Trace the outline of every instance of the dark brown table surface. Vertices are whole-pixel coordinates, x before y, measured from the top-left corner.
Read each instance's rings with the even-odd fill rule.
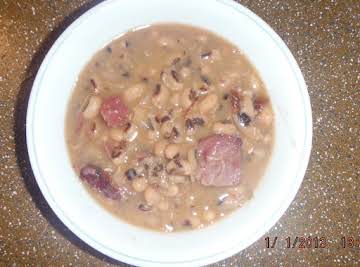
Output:
[[[335,265],[360,266],[360,248],[342,248],[341,236],[360,238],[360,153],[359,149],[360,107],[360,0],[297,0],[259,0],[243,0],[239,1],[264,19],[283,39],[299,63],[309,89],[313,113],[314,131],[313,148],[309,166],[301,187],[294,201],[276,225],[262,238],[245,250],[213,266],[299,266],[314,265],[331,266]],[[28,96],[36,73],[45,54],[62,31],[80,15],[100,1],[84,0],[0,0],[0,181],[0,266],[23,266],[27,265],[48,266],[106,266],[123,264],[105,256],[91,248],[69,231],[54,214],[42,196],[33,176],[28,159],[25,140],[25,119]],[[325,248],[287,248],[285,238],[308,237],[326,237],[327,243]],[[265,237],[278,238],[275,248],[266,248]]]

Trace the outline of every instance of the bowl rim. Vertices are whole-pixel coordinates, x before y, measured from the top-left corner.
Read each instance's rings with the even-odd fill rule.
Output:
[[[33,84],[29,100],[26,119],[26,137],[29,157],[33,172],[36,180],[44,197],[57,216],[69,229],[86,243],[104,254],[119,260],[134,264],[171,264],[168,262],[153,262],[121,253],[101,244],[88,235],[77,225],[72,222],[61,209],[52,197],[48,189],[40,169],[36,154],[32,123],[34,117],[36,102],[42,80],[48,66],[51,62],[52,58],[62,44],[71,35],[73,30],[77,27],[93,14],[106,5],[110,5],[117,0],[107,0],[90,9],[74,21],[58,38],[49,50],[40,67]],[[295,173],[296,178],[292,184],[281,206],[274,210],[273,214],[269,220],[262,225],[261,232],[261,236],[267,232],[281,217],[294,199],[305,174],[310,156],[312,141],[312,115],[311,111],[310,100],[304,78],[296,61],[288,48],[282,40],[269,25],[249,9],[234,1],[230,0],[212,0],[227,6],[247,17],[257,24],[273,41],[283,54],[286,59],[297,82],[298,89],[301,93],[305,120],[305,128],[304,143],[298,168]],[[230,249],[205,257],[199,258],[189,261],[177,261],[170,263],[180,265],[187,264],[204,264],[216,261],[224,258],[240,251],[239,245],[235,245]],[[259,238],[257,235],[247,242],[246,248]]]

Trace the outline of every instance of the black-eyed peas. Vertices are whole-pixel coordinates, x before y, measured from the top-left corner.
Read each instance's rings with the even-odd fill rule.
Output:
[[[161,84],[157,84],[153,94],[152,97],[152,101],[153,105],[160,109],[164,107],[166,104],[168,100],[170,93],[169,95],[169,90],[164,86],[159,85]]]
[[[137,178],[132,181],[132,186],[136,192],[141,192],[145,191],[146,187],[147,189],[148,183],[146,178]]]
[[[180,154],[180,145],[176,144],[170,144],[166,146],[165,149],[164,153],[167,159],[173,159],[175,156]]]
[[[164,153],[165,149],[168,145],[169,144],[167,140],[161,140],[156,143],[155,142],[154,149],[154,153],[155,155],[160,157],[164,157]]]
[[[160,193],[156,191],[153,187],[149,186],[145,191],[144,193],[144,197],[147,203],[151,205],[155,205],[159,203],[161,201],[161,197]]]
[[[179,187],[175,184],[171,184],[173,185],[170,185],[165,193],[166,196],[171,197],[175,197],[179,192]]]
[[[88,104],[83,112],[83,114],[84,118],[89,119],[95,118],[98,114],[102,103],[101,97],[95,95],[90,97]]]
[[[237,128],[232,124],[230,123],[222,123],[218,122],[213,125],[213,131],[218,134],[225,134],[232,135],[236,135],[238,132]]]
[[[130,87],[124,91],[123,95],[124,99],[127,103],[130,103],[140,98],[146,89],[144,84],[140,83]]]
[[[215,94],[208,94],[210,95],[206,95],[200,102],[199,105],[199,109],[202,114],[210,113],[211,112],[215,112],[218,106],[218,96]]]
[[[66,138],[72,165],[89,192],[109,211],[133,224],[164,232],[198,229],[214,223],[222,217],[245,205],[263,174],[270,157],[273,144],[274,113],[263,83],[255,69],[246,58],[235,46],[218,36],[204,30],[183,25],[161,24],[129,32],[109,44],[95,55],[80,75],[69,104],[67,116]]]

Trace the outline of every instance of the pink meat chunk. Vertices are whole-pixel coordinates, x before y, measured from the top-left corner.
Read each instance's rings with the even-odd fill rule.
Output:
[[[102,116],[108,127],[120,127],[124,125],[128,120],[129,114],[129,110],[127,106],[125,105],[120,96],[111,96],[104,101],[101,107],[101,108],[100,112]]]
[[[241,176],[241,149],[242,141],[239,137],[222,134],[214,134],[203,139],[198,143],[197,149],[198,167],[196,173],[196,179],[202,184],[208,186],[231,186],[239,184]]]
[[[81,168],[80,173],[80,178],[84,181],[88,183],[91,187],[98,190],[106,197],[111,199],[118,200],[122,198],[124,193],[122,189],[123,188],[115,187],[111,184],[111,179],[109,175],[104,171],[100,168],[91,164],[88,164]]]

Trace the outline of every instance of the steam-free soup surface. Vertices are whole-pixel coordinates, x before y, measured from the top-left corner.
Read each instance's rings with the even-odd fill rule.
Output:
[[[108,210],[131,224],[167,232],[199,228],[213,223],[246,203],[251,197],[266,167],[272,150],[274,123],[272,108],[263,83],[255,69],[237,47],[216,35],[202,29],[176,24],[161,24],[129,32],[112,42],[95,54],[80,75],[69,103],[66,124],[66,139],[73,166],[80,179],[92,195]]]

